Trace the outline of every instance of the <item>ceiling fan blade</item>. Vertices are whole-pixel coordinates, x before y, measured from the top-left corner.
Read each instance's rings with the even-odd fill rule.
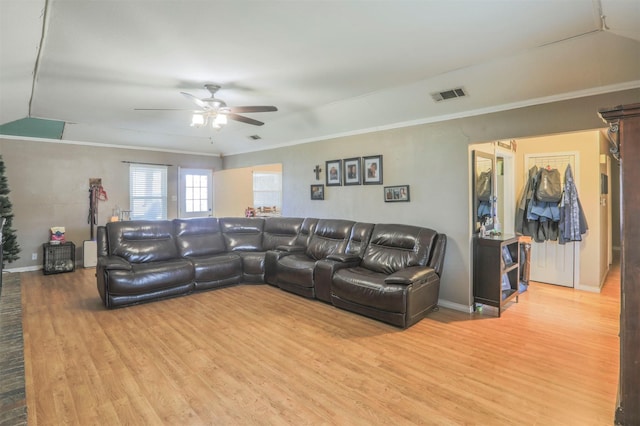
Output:
[[[139,111],[195,111],[192,109],[183,109],[165,108],[134,108],[134,110]]]
[[[234,113],[242,113],[263,112],[269,112],[278,111],[277,107],[273,106],[238,106],[234,107],[229,107],[230,111]]]
[[[260,121],[247,117],[232,113],[226,113],[225,115],[230,119],[241,122],[258,126],[260,126],[264,125],[264,123]]]
[[[204,109],[208,109],[208,105],[199,98],[189,93],[185,92],[180,92],[181,94],[193,102],[200,107]]]

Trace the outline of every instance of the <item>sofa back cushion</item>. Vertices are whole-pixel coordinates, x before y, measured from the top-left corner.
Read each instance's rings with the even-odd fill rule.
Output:
[[[416,266],[426,266],[429,259],[431,249],[437,237],[437,232],[431,229],[408,225],[388,224],[376,224],[361,263],[362,267],[379,273],[390,274],[407,267]]]
[[[264,219],[264,225],[262,245],[264,250],[272,250],[279,246],[287,245],[290,246],[294,244],[302,226],[303,218],[268,217]]]
[[[133,263],[144,263],[178,258],[179,256],[174,238],[172,221],[166,220],[156,220],[152,221],[137,220],[133,221],[113,222],[105,224],[108,237],[109,254],[122,257]]]
[[[349,239],[354,222],[349,220],[327,219],[321,219],[318,222],[310,239],[305,253],[309,257],[315,260],[325,259],[329,254],[344,253]]]
[[[263,251],[262,238],[263,238],[264,218],[243,218],[245,217],[233,218],[228,217],[219,219],[227,251]]]
[[[375,224],[367,223],[361,223],[359,222],[354,224],[349,239],[346,250],[346,253],[355,255],[362,257],[369,242]]]
[[[305,218],[302,223],[301,228],[297,236],[293,245],[307,248],[310,239],[314,231],[319,219],[315,218]]]
[[[174,219],[176,241],[179,253],[182,257],[203,256],[212,255],[225,252],[226,248],[219,223],[218,218],[209,217],[205,218],[179,219]]]

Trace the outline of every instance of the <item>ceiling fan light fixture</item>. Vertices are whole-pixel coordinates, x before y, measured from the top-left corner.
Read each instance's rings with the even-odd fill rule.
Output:
[[[205,125],[205,118],[203,114],[199,114],[195,113],[197,114],[193,114],[192,119],[191,126],[199,128]]]
[[[200,98],[189,93],[185,92],[179,92],[185,97],[197,105],[199,109],[193,112],[190,126],[198,128],[207,126],[211,122],[212,129],[222,129],[227,123],[229,119],[256,126],[261,126],[265,123],[243,115],[238,113],[250,113],[271,112],[278,111],[278,108],[274,106],[248,106],[230,107],[222,100],[215,97],[216,92],[220,89],[220,85],[208,84],[204,86],[210,93],[212,97],[206,98]],[[173,109],[161,109],[164,110],[175,110]]]
[[[227,124],[227,116],[224,114],[217,114],[215,118],[214,122],[219,125],[222,126]]]

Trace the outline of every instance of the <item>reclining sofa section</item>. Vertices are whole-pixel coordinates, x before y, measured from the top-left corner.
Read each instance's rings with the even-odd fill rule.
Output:
[[[107,308],[124,306],[244,283],[266,283],[305,297],[320,300],[334,306],[405,328],[415,323],[436,307],[446,247],[446,236],[431,229],[407,225],[362,223],[347,220],[273,217],[269,218],[212,218],[113,222],[97,228],[98,258],[96,272],[98,293]]]

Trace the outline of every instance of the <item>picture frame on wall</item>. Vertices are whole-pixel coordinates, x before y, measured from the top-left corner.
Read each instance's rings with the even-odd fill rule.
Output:
[[[326,161],[326,168],[325,166],[326,174],[326,186],[342,186],[342,160],[332,160],[330,161]]]
[[[360,156],[355,158],[349,158],[343,160],[343,166],[344,185],[361,185],[361,160]]]
[[[310,188],[310,192],[311,200],[324,200],[324,185],[322,184],[312,184]]]
[[[399,185],[397,186],[388,186],[384,187],[384,202],[410,202],[410,189],[409,185]]]
[[[363,157],[363,170],[362,174],[363,178],[363,185],[374,184],[383,184],[383,170],[382,155],[376,155],[374,156],[369,156]]]

